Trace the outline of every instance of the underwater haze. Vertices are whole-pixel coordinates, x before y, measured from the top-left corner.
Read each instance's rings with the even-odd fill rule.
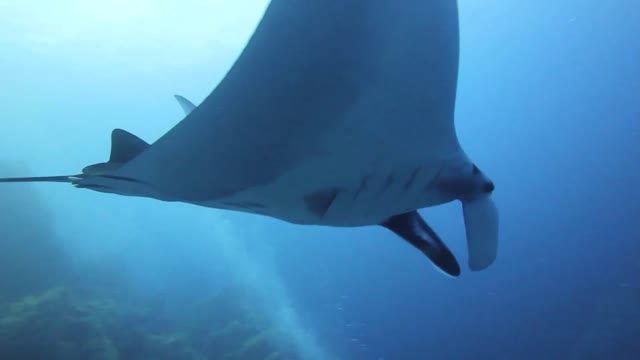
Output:
[[[134,197],[121,197],[73,188],[67,184],[0,184],[0,359],[310,359],[436,360],[445,359],[640,359],[640,232],[637,225],[640,201],[640,4],[637,0],[483,1],[459,0],[461,54],[455,125],[462,145],[496,184],[494,196],[500,212],[500,241],[497,261],[485,271],[471,272],[465,267],[460,278],[443,277],[424,256],[382,227],[338,228],[295,225],[267,217]],[[199,104],[223,78],[247,42],[267,6],[268,0],[104,1],[0,1],[0,177],[67,174],[108,158],[112,128],[123,128],[152,143],[185,116],[172,94],[180,94]],[[461,207],[457,202],[420,211],[465,265],[467,253]]]

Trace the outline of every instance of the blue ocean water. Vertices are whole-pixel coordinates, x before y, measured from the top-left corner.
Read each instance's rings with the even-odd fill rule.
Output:
[[[0,359],[544,359],[640,359],[640,261],[636,218],[640,212],[640,61],[640,4],[631,0],[600,1],[518,2],[460,0],[461,56],[456,125],[462,145],[496,184],[495,198],[501,213],[501,240],[497,262],[484,272],[468,272],[455,279],[443,277],[425,258],[385,229],[373,227],[348,229],[298,226],[259,216],[83,191],[59,184],[3,184],[0,188]],[[20,3],[0,0],[0,176],[66,174],[107,157],[111,129],[122,127],[152,142],[184,116],[172,97],[177,92],[199,104],[225,74],[246,43],[267,5],[267,0],[162,2],[158,1],[32,1]],[[421,211],[465,265],[466,249],[460,205],[454,203]]]

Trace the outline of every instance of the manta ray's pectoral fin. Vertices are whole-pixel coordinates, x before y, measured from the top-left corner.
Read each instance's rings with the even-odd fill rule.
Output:
[[[394,216],[381,223],[380,225],[392,231],[422,252],[430,259],[437,268],[443,271],[447,274],[455,277],[460,275],[460,266],[452,253],[433,230],[429,226],[417,211],[410,212]]]
[[[471,270],[476,271],[485,269],[491,265],[495,260],[497,256],[498,240],[498,227],[499,219],[497,207],[488,193],[487,195],[467,200],[462,200],[465,227],[469,254],[469,266]]]
[[[174,96],[185,113],[185,115],[189,115],[196,107],[193,103],[184,97],[180,95],[174,95]]]

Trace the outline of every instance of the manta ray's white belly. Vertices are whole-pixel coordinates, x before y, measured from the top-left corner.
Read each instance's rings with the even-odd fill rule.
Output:
[[[391,216],[420,208],[441,204],[453,200],[449,197],[439,192],[434,183],[442,167],[415,164],[415,166],[379,167],[374,164],[361,164],[361,168],[342,167],[337,164],[325,166],[319,163],[310,162],[286,174],[271,184],[249,188],[224,199],[198,204],[205,206],[262,214],[293,223],[338,226],[358,226],[378,224]],[[325,167],[327,171],[317,172],[320,167]]]

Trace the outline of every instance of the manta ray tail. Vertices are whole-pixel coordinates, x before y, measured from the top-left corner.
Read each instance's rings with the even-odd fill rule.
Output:
[[[422,252],[430,259],[437,268],[447,274],[455,277],[459,276],[461,272],[460,267],[454,256],[436,233],[435,233],[416,210],[391,217],[380,225],[392,231]]]
[[[70,183],[78,187],[85,187],[80,184],[82,180],[88,179],[93,176],[104,174],[117,169],[124,164],[134,158],[150,146],[149,144],[132,134],[120,129],[113,130],[111,138],[112,142],[110,157],[107,162],[95,164],[88,166],[83,169],[82,174],[57,176],[26,177],[0,178],[0,183],[35,182],[53,182]]]
[[[32,177],[26,177],[4,178],[0,178],[0,183],[6,183],[29,182],[54,182],[73,183],[83,178],[85,175],[79,174],[77,175],[54,176]]]
[[[499,219],[497,207],[489,195],[469,200],[463,202],[463,210],[469,256],[469,266],[471,270],[476,271],[483,270],[492,264],[495,260],[497,255],[498,239],[498,225]]]

